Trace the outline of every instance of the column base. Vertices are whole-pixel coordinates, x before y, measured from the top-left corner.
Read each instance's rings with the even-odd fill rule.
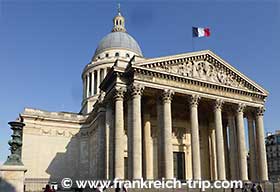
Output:
[[[0,167],[0,177],[1,175],[0,182],[0,191],[11,192],[24,192],[24,177],[25,173],[27,170],[24,166],[18,165],[4,165]]]

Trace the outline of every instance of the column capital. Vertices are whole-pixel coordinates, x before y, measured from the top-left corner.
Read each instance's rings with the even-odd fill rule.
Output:
[[[162,93],[162,101],[165,102],[171,102],[172,98],[174,94],[174,91],[173,90],[165,89]]]
[[[129,87],[129,90],[131,94],[131,96],[141,96],[143,92],[144,88],[144,86],[140,84],[136,83],[132,83]]]
[[[115,87],[114,99],[117,100],[123,100],[124,95],[125,91],[126,91],[124,87],[120,87],[119,86]]]
[[[189,99],[190,106],[193,107],[193,106],[197,107],[199,103],[199,101],[201,97],[198,95],[193,94],[193,95],[190,96]]]
[[[246,105],[242,103],[239,103],[236,109],[236,112],[239,113],[243,113],[246,107]]]
[[[265,111],[265,107],[263,106],[259,107],[256,109],[256,115],[259,116],[263,116]]]
[[[224,101],[221,99],[216,99],[215,103],[214,104],[214,108],[215,112],[217,110],[222,110],[222,108]]]

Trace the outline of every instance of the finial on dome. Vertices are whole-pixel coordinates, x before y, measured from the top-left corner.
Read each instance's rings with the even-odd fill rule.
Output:
[[[118,3],[118,7],[117,12],[118,10],[118,15],[121,16],[121,10],[120,3]]]
[[[118,10],[117,8],[118,14],[114,17],[113,22],[114,26],[113,27],[112,32],[126,32],[125,25],[125,19],[121,14],[120,3],[118,3]]]

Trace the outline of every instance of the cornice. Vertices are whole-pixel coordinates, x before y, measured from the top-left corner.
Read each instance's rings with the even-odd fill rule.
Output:
[[[27,118],[44,120],[60,122],[74,123],[79,124],[83,123],[86,120],[87,116],[74,113],[62,112],[52,112],[40,110],[39,109],[25,108],[22,114],[20,115],[24,118]]]

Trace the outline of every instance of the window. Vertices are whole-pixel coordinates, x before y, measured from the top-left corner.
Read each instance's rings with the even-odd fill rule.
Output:
[[[108,52],[107,54],[106,52],[105,57],[107,57],[108,59],[109,55]]]
[[[116,57],[119,57],[119,53],[117,51],[115,54]]]
[[[126,56],[128,58],[131,56],[127,53]]]

